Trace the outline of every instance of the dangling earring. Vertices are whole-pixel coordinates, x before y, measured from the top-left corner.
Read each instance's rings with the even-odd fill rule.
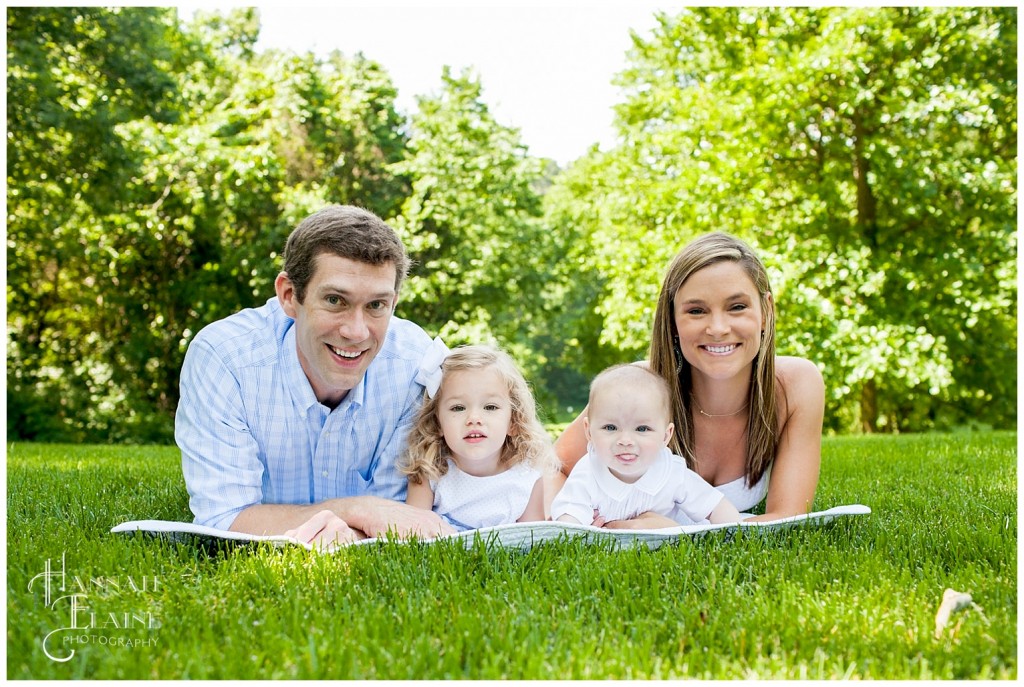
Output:
[[[678,375],[682,372],[684,361],[678,337],[673,337],[673,351],[676,362],[676,374]]]

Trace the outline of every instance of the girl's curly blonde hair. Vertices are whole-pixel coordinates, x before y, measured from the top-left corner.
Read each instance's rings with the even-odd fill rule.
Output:
[[[438,418],[439,399],[447,376],[451,372],[492,368],[498,372],[507,386],[512,410],[509,432],[504,443],[500,463],[508,467],[524,462],[543,473],[559,470],[559,462],[554,452],[552,440],[537,417],[535,401],[527,382],[510,356],[503,351],[489,345],[469,345],[456,348],[443,360],[441,386],[431,399],[427,394],[408,437],[407,449],[398,468],[414,483],[436,480],[447,472],[450,450],[445,441]]]

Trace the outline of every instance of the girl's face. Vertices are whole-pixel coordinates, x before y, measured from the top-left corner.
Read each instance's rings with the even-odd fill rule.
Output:
[[[487,476],[499,473],[499,463],[506,438],[510,433],[512,406],[507,386],[498,371],[492,367],[454,371],[445,374],[438,399],[438,419],[445,440],[454,460],[461,470],[475,476]]]
[[[722,380],[749,374],[750,367],[759,350],[762,330],[765,326],[765,315],[761,306],[760,296],[753,282],[741,265],[734,261],[721,261],[694,272],[674,295],[674,319],[682,355],[692,367],[693,375]]]

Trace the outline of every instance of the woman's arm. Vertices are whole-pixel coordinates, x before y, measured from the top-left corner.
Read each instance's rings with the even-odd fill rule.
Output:
[[[581,413],[563,432],[555,442],[554,447],[562,466],[562,473],[567,476],[579,460],[587,451],[587,442],[584,430],[583,421],[587,411],[586,407]]]
[[[801,358],[779,357],[776,366],[788,404],[788,415],[784,420],[775,460],[771,472],[765,513],[747,521],[768,521],[811,512],[820,472],[822,427],[824,411],[825,389],[821,373],[812,362]]]

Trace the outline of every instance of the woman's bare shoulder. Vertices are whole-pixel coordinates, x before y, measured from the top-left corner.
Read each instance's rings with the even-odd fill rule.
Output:
[[[776,356],[776,372],[782,379],[786,383],[799,383],[803,381],[809,381],[822,380],[822,374],[818,367],[810,360],[803,358],[788,356]]]
[[[803,358],[787,356],[777,356],[776,361],[776,374],[787,396],[798,401],[803,398],[824,397],[824,382],[822,374],[818,367],[811,361]]]
[[[806,358],[789,355],[780,355],[775,357],[775,373],[787,391],[820,387],[824,389],[824,380],[821,376],[821,372],[815,364]]]

